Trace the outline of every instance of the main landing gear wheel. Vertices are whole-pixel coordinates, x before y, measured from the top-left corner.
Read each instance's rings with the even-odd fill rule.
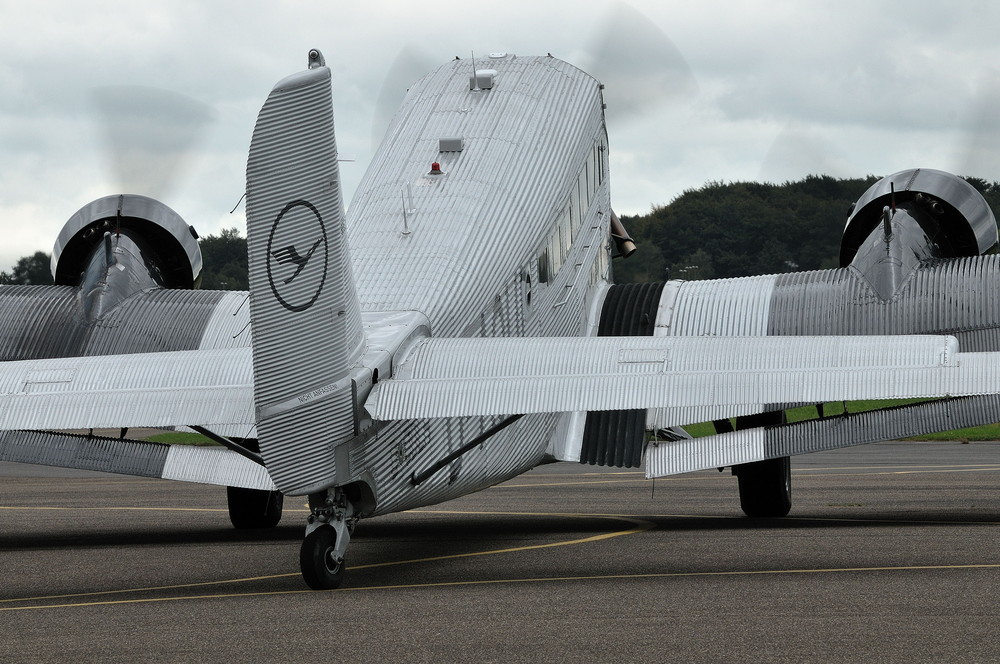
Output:
[[[790,457],[780,457],[751,463],[741,464],[735,467],[739,488],[741,508],[748,517],[784,517],[789,513],[791,506],[791,488]]]
[[[227,500],[230,519],[234,527],[238,529],[252,529],[273,528],[278,524],[282,516],[283,500],[283,494],[278,491],[261,490],[228,486],[227,491]]]
[[[789,513],[791,506],[791,486],[790,457],[777,458],[736,465],[733,470],[738,480],[741,508],[748,517],[784,517]],[[736,418],[736,430],[758,427],[776,426],[785,423],[785,411],[769,411]]]
[[[343,579],[345,567],[344,558],[337,556],[337,534],[333,527],[326,525],[317,528],[308,534],[303,541],[300,551],[300,565],[303,578],[309,587],[315,590],[337,589],[341,584]]]

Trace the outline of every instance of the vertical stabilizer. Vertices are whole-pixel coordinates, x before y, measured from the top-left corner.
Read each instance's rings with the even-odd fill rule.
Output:
[[[323,66],[319,51],[311,51],[309,69],[286,78],[275,86],[257,117],[247,165],[247,222],[256,409],[261,452],[278,489],[291,494],[307,493],[331,485],[335,479],[334,447],[354,435],[356,414],[350,372],[363,351],[364,336],[345,235],[344,214],[335,141],[329,69]]]

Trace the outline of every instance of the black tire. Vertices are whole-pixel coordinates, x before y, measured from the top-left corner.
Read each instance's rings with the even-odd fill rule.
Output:
[[[227,500],[230,519],[234,527],[238,529],[254,529],[273,528],[279,523],[282,515],[283,501],[283,494],[278,491],[272,491],[252,489],[229,486],[227,490]]]
[[[791,506],[791,488],[790,457],[781,457],[751,463],[741,464],[736,467],[739,489],[741,508],[748,517],[784,517],[789,513]]]
[[[339,588],[342,582],[346,565],[344,561],[337,563],[333,560],[337,539],[336,531],[330,526],[321,526],[307,535],[303,541],[300,551],[300,566],[303,577],[307,585],[313,590],[327,590]]]

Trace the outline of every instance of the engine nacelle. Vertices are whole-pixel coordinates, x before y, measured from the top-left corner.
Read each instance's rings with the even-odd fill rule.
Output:
[[[948,255],[942,257],[957,257],[982,255],[998,243],[998,232],[996,220],[986,201],[975,188],[959,177],[942,171],[930,169],[909,169],[884,177],[869,188],[851,209],[842,239],[840,262],[842,268],[850,265],[859,248],[881,222],[884,207],[912,203],[926,207],[939,227],[935,238]]]
[[[587,414],[581,446],[581,462],[596,465],[633,468],[640,466],[644,449],[647,414],[646,408],[623,411],[592,411]],[[604,292],[597,332],[597,336],[650,336],[654,334],[659,304],[664,287],[664,282],[638,284],[613,284]]]
[[[140,195],[125,194],[106,196],[85,205],[66,222],[54,245],[52,259],[52,270],[55,284],[77,286],[94,252],[103,239],[105,232],[126,234],[141,248],[147,267],[158,275],[161,285],[168,288],[189,289],[197,287],[202,267],[202,257],[195,229],[187,224],[174,210],[157,200]]]

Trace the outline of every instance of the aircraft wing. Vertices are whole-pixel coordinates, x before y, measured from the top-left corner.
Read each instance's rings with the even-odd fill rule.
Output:
[[[246,292],[155,289],[136,292],[107,311],[89,298],[86,290],[64,286],[1,285],[0,290],[0,430],[0,461],[21,462],[240,487],[273,490],[273,481],[262,466],[234,452],[218,448],[166,445],[141,440],[109,439],[37,430],[203,425],[222,435],[254,437],[252,365]]]
[[[245,348],[222,349],[15,361],[0,364],[0,431],[0,461],[28,463],[274,491],[274,484],[265,467],[230,450],[86,436],[42,430],[202,425],[221,433],[252,437],[254,421],[251,349]]]
[[[995,413],[1000,406],[1000,395],[993,394],[932,401],[773,426],[756,427],[693,439],[651,442],[646,451],[646,477],[653,478],[705,469],[725,467],[750,462],[891,440],[937,431],[977,426],[990,423],[989,413]]]
[[[705,337],[429,338],[418,341],[394,367],[393,377],[377,382],[364,405],[374,419],[385,420],[657,408],[661,427],[755,413],[760,403],[817,402],[874,398],[904,398],[995,394],[1000,353],[961,353],[955,338],[944,336],[850,337]],[[249,348],[221,349],[18,361],[0,363],[0,430],[35,430],[190,425],[245,428],[248,434],[255,421],[252,354]],[[29,444],[20,432],[14,438],[0,439],[0,459],[44,463],[38,458],[65,450],[67,441],[57,438]],[[682,443],[697,448],[710,467],[719,466],[714,450],[727,450],[741,461],[761,458],[762,443],[718,436],[711,440]],[[87,458],[89,446],[77,444],[78,453],[67,453],[55,464],[141,474],[112,468],[121,461],[86,467],[65,462],[74,455]],[[34,458],[11,456],[14,444],[33,451]],[[202,481],[227,482],[232,475],[224,473]],[[691,463],[683,469],[662,467],[655,472],[686,472]],[[130,454],[152,456],[132,445]],[[189,470],[206,460],[191,460]]]
[[[130,440],[57,432],[25,431],[0,431],[0,461],[26,463],[115,473],[141,477],[157,478],[274,491],[275,486],[264,466],[229,450],[213,447],[162,444],[150,441]]]
[[[248,432],[254,422],[252,364],[252,351],[248,348],[219,349],[16,361],[0,364],[0,430],[27,429],[60,429],[176,426],[197,424],[210,428],[224,425],[245,427]]]
[[[136,293],[110,310],[97,312],[85,293],[79,289],[63,286],[0,285],[0,360],[9,361],[92,355],[110,355],[249,346],[249,335],[243,333],[249,322],[245,292],[156,289]]]
[[[761,403],[819,402],[877,398],[906,398],[995,393],[995,370],[1000,368],[1000,353],[959,353],[954,337],[882,337],[628,337],[427,339],[415,347],[394,369],[393,378],[375,385],[365,405],[372,417],[381,420],[552,412],[665,408],[658,415],[659,426],[671,426],[754,413]]]

